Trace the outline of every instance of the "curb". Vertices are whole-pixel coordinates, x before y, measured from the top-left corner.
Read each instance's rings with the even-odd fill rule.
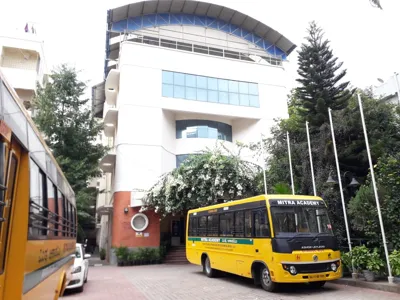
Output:
[[[400,284],[391,284],[384,282],[368,282],[361,280],[356,280],[349,278],[342,278],[330,282],[330,283],[344,285],[362,288],[367,288],[377,290],[394,293],[400,294]]]

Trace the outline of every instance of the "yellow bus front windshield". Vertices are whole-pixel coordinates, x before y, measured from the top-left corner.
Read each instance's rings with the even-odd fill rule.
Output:
[[[326,208],[324,207],[287,206],[282,207],[271,207],[271,213],[275,237],[285,237],[302,236],[297,233],[304,233],[304,236],[311,235],[333,235],[331,225]]]

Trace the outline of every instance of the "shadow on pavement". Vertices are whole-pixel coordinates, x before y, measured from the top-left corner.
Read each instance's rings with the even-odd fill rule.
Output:
[[[333,292],[337,290],[334,286],[330,285],[326,285],[321,288],[315,288],[310,286],[306,284],[281,284],[278,293],[284,295],[289,295],[294,294],[299,295],[305,295],[325,293]],[[215,279],[220,280],[238,285],[245,286],[249,288],[256,288],[252,279],[246,278],[229,273],[225,273],[221,272]],[[207,276],[200,271],[196,271],[191,273],[198,276]],[[261,287],[257,287],[261,289]]]

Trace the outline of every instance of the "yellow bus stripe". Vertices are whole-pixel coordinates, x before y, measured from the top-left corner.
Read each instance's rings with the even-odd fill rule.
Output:
[[[57,261],[25,275],[24,277],[23,294],[27,293],[29,291],[48,277],[54,273],[64,265],[74,259],[74,257],[72,256],[67,256]]]

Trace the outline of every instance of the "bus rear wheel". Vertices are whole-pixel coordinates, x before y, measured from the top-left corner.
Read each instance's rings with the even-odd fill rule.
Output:
[[[277,283],[273,282],[270,276],[270,273],[267,267],[266,266],[262,266],[260,269],[259,275],[260,277],[260,282],[263,289],[269,292],[273,292],[277,291],[278,285],[277,287]]]
[[[205,275],[211,278],[216,276],[216,272],[217,271],[211,268],[211,264],[210,260],[208,256],[206,256],[203,262],[203,271]]]

